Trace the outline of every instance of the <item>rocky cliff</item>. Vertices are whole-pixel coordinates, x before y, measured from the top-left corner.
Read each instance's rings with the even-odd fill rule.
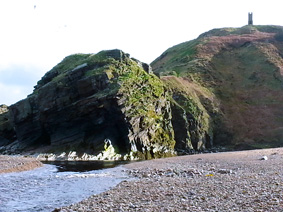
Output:
[[[135,158],[146,159],[173,155],[175,142],[171,118],[171,110],[168,93],[159,78],[152,74],[150,66],[131,58],[120,50],[100,51],[98,54],[78,54],[69,56],[51,70],[45,74],[35,87],[34,92],[25,99],[7,108],[2,105],[3,111],[0,117],[0,142],[3,152],[10,153],[29,151],[43,151],[53,153],[76,151],[78,157],[83,154],[100,155],[100,159],[131,159]]]
[[[183,136],[201,144],[200,140],[205,140],[205,144],[211,144],[211,136],[206,135],[212,135],[214,145],[222,145],[229,146],[234,149],[244,149],[283,146],[283,68],[283,27],[277,26],[245,26],[241,28],[231,28],[215,29],[200,35],[197,39],[177,45],[167,50],[151,64],[155,73],[160,76],[163,81],[171,87],[173,98],[178,106],[178,110],[184,110],[186,115],[178,124],[185,125],[190,121],[188,133],[183,132]],[[196,129],[192,136],[192,128]],[[173,117],[173,126],[175,121]]]
[[[58,153],[62,159],[66,156],[73,159],[77,157],[85,159],[148,159],[200,151],[217,146],[223,146],[233,149],[245,149],[283,146],[283,140],[283,26],[245,26],[241,28],[231,28],[215,29],[200,35],[197,39],[183,43],[170,48],[154,61],[150,66],[135,59],[119,50],[102,51],[97,54],[78,54],[69,56],[42,77],[35,87],[34,92],[25,99],[8,107],[3,104],[0,108],[0,149],[1,153],[35,152]],[[48,158],[51,154],[42,156]]]

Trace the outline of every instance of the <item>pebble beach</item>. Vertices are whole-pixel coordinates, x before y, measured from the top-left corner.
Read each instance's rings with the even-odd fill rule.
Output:
[[[58,208],[53,211],[67,212],[76,211],[86,212],[95,211],[190,211],[265,211],[283,211],[283,148],[276,148],[274,149],[256,150],[233,152],[214,153],[183,156],[139,162],[124,165],[125,172],[134,177],[134,180],[123,181],[111,190],[92,196],[85,200],[67,207]]]
[[[64,207],[54,209],[55,212],[64,212],[79,211],[83,212],[100,211],[201,211],[283,211],[283,148],[276,148],[274,149],[256,150],[233,152],[214,153],[183,156],[130,163],[122,166],[124,172],[128,174],[130,178],[121,182],[115,187],[105,192],[90,197],[80,202]],[[0,156],[0,173],[12,172],[29,170],[42,166],[40,162],[32,158]]]
[[[39,161],[34,158],[29,157],[11,156],[4,155],[0,155],[0,174],[4,173],[15,172],[25,171],[30,170],[41,167],[43,164]]]

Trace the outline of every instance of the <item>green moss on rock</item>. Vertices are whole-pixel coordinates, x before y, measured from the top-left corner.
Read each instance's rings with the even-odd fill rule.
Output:
[[[125,114],[130,125],[130,134],[129,139],[133,150],[136,150],[137,156],[144,159],[148,159],[158,157],[163,157],[167,155],[173,155],[175,142],[174,138],[174,134],[171,122],[171,117],[170,104],[168,100],[168,94],[161,80],[154,75],[148,73],[135,61],[127,58],[124,64],[119,64],[116,68],[119,74],[118,83],[121,86],[118,93],[120,97],[120,104],[124,105],[123,113]]]
[[[203,150],[212,147],[213,139],[213,125],[210,112],[206,108],[209,101],[209,106],[213,106],[216,110],[216,106],[213,100],[213,94],[208,91],[202,87],[195,84],[184,79],[171,76],[169,77],[163,77],[162,80],[170,90],[171,96],[172,117],[173,127],[174,128],[176,144],[175,149],[181,152],[187,152]]]
[[[77,54],[69,56],[42,77],[31,96],[22,103],[12,106],[12,116],[17,128],[20,142],[26,144],[21,147],[26,148],[39,142],[44,136],[45,143],[39,145],[50,145],[49,149],[51,153],[55,150],[75,151],[79,154],[105,155],[107,151],[102,148],[105,140],[109,140],[116,154],[123,158],[148,159],[175,155],[175,144],[169,96],[162,81],[156,76],[150,72],[149,66],[129,57],[129,55],[119,50],[100,51],[96,54]],[[23,108],[23,103],[28,107]],[[30,136],[32,132],[34,136]]]

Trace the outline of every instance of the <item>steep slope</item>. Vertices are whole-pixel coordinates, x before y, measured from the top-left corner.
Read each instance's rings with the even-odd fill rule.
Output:
[[[75,151],[81,156],[86,154],[98,155],[97,159],[130,159],[134,158],[147,159],[173,155],[175,142],[173,129],[171,121],[171,111],[168,93],[164,88],[163,83],[153,74],[149,66],[134,59],[130,59],[129,55],[119,50],[101,51],[97,54],[78,54],[69,56],[51,70],[45,74],[35,87],[34,92],[27,98],[7,108],[3,108],[3,112],[0,116],[0,121],[3,120],[0,125],[0,144],[4,153],[22,152],[27,150],[36,152],[41,151],[56,153]]]
[[[200,86],[187,80],[182,78],[178,78],[174,76],[164,76],[161,78],[165,84],[170,92],[171,96],[172,118],[172,122],[175,135],[176,144],[175,149],[180,153],[184,152],[185,153],[203,150],[207,148],[211,148],[213,145],[213,124],[209,112],[214,113],[216,111],[208,111],[204,106],[204,102],[212,107],[208,108],[212,110],[217,110],[215,98],[212,93]]]
[[[166,51],[152,63],[154,75],[149,65],[142,63],[119,50],[102,51],[97,54],[77,54],[69,56],[42,77],[36,86],[34,92],[25,99],[9,107],[0,105],[0,153],[40,152],[55,153],[63,157],[69,154],[69,158],[96,159],[148,159],[174,155],[204,150],[216,146],[224,146],[234,149],[242,149],[283,146],[283,57],[283,26],[246,26],[241,28],[231,28],[215,29],[200,35],[197,39],[174,46]],[[51,155],[42,155],[48,159]]]
[[[160,76],[164,82],[170,81],[170,77],[163,76],[175,76],[178,80],[185,81],[190,85],[192,92],[197,86],[199,91],[198,97],[203,108],[199,107],[204,114],[207,113],[210,119],[210,124],[213,132],[214,144],[229,145],[234,148],[245,148],[283,146],[283,133],[282,129],[283,125],[283,77],[283,61],[282,57],[283,53],[283,27],[277,26],[246,26],[241,28],[233,28],[215,29],[201,35],[197,39],[177,45],[167,50],[151,64],[154,72]],[[178,89],[184,89],[184,83],[177,83]],[[192,95],[188,94],[187,98]]]

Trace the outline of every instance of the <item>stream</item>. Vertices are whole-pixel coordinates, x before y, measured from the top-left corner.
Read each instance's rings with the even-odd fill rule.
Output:
[[[60,162],[56,164],[46,164],[42,167],[34,170],[15,173],[0,174],[0,212],[45,212],[49,212],[53,210],[57,207],[61,207],[75,203],[87,198],[92,195],[100,193],[110,189],[122,181],[130,178],[123,172],[123,168],[118,166],[114,168],[109,168],[118,165],[117,163],[89,162]]]

